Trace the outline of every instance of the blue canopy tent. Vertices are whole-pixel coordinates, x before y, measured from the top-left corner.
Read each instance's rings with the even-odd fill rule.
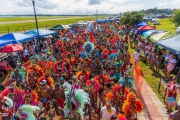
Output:
[[[146,38],[152,35],[152,34],[158,32],[155,30],[148,30],[150,31],[143,32],[142,35],[146,37]]]
[[[180,35],[176,35],[178,36],[173,37],[158,41],[156,41],[156,44],[159,45],[168,50],[175,54],[179,55],[180,57]]]
[[[50,35],[53,35],[57,33],[55,31],[47,30],[39,29],[39,36],[42,37]],[[33,36],[34,37],[38,37],[38,33],[37,30],[33,30],[29,31],[24,33],[24,34]]]
[[[103,19],[99,19],[95,21],[98,23],[105,23],[105,20]]]
[[[138,28],[149,24],[146,24],[148,23],[143,22],[142,22],[138,24],[137,23],[136,28]]]
[[[33,40],[34,37],[30,35],[27,35],[19,33],[11,33],[7,34],[3,36],[0,37],[0,41],[6,41],[10,43],[8,44],[17,44],[25,42],[31,40]]]
[[[0,48],[1,48],[9,44],[11,44],[11,42],[2,40],[0,40]]]

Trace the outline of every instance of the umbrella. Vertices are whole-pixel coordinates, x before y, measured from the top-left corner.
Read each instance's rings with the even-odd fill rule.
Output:
[[[1,52],[6,53],[15,52],[23,50],[23,47],[19,45],[15,44],[11,44],[4,46],[0,51]]]

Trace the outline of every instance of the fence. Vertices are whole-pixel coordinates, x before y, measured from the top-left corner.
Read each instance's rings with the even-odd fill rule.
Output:
[[[145,109],[146,112],[147,110],[148,115],[151,120],[163,120],[163,118],[160,113],[157,106],[156,105],[152,99],[151,91],[147,88],[148,85],[144,79],[141,74],[141,70],[139,66],[137,65],[135,65],[134,80],[137,91],[138,96],[142,101],[144,103],[146,111]]]
[[[11,25],[13,26],[4,27],[0,27],[0,34],[4,34],[14,32],[21,32],[21,33],[25,32],[29,30],[36,29],[36,26],[34,22],[33,24],[25,25],[21,26],[23,25],[17,26],[15,26]],[[40,28],[47,29],[55,26],[60,24],[62,24],[58,22],[56,23],[47,23],[49,24],[38,23],[38,27]],[[67,24],[75,24],[72,22],[66,22],[68,23],[64,23]]]

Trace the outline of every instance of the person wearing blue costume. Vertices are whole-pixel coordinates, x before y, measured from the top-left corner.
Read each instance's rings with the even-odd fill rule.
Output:
[[[81,54],[82,59],[86,58],[87,57],[89,56],[84,52],[86,51],[82,51]]]
[[[121,75],[120,72],[118,72],[117,68],[114,73],[113,78],[118,79],[120,79]]]

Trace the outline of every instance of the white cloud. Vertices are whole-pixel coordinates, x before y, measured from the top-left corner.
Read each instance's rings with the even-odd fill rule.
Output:
[[[35,0],[36,7],[38,15],[39,14],[96,14],[96,9],[98,9],[98,14],[105,13],[117,13],[122,12],[135,10],[146,9],[153,7],[162,8],[178,8],[180,5],[180,0],[153,0],[149,1],[141,0]],[[0,0],[0,14],[33,14],[33,11],[32,4],[31,0]]]

